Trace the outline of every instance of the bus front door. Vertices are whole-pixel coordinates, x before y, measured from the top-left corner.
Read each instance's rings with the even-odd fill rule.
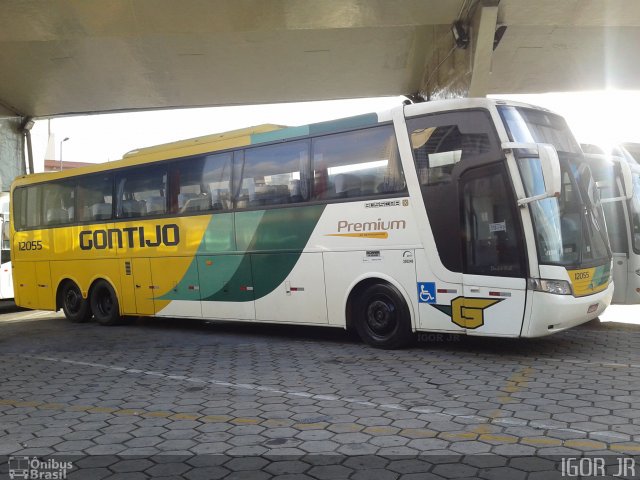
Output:
[[[452,313],[471,335],[519,336],[522,329],[526,296],[526,268],[524,242],[515,201],[511,192],[508,188],[509,182],[505,167],[499,164],[469,170],[463,174],[460,185],[461,202],[463,206],[463,283],[464,299]]]

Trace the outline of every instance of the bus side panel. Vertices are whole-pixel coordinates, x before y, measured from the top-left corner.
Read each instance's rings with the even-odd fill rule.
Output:
[[[461,312],[461,308],[464,301],[462,282],[458,283],[446,282],[437,278],[430,267],[428,256],[433,253],[417,248],[415,257],[417,276],[416,293],[419,304],[419,330],[426,331],[460,333],[465,333],[465,326],[455,318],[455,312]]]
[[[202,300],[202,314],[203,318],[221,319],[254,320],[255,316],[253,282],[251,268],[250,255],[201,255],[197,256],[200,292]]]
[[[345,326],[346,322],[345,312],[347,298],[352,289],[358,282],[370,278],[378,279],[389,282],[398,288],[407,302],[413,318],[412,327],[417,329],[417,304],[415,263],[406,261],[409,252],[413,257],[413,250],[398,249],[400,250],[375,250],[332,252],[323,252],[325,272],[326,298],[330,325]],[[374,251],[378,255],[373,255]]]
[[[197,264],[192,257],[167,257],[163,258],[150,258],[151,273],[154,289],[154,308],[157,316],[200,318],[202,315]],[[172,309],[171,306],[172,302],[176,302]]]
[[[98,279],[104,279],[110,282],[115,290],[120,302],[122,295],[118,260],[114,258],[87,260],[74,259],[53,261],[50,262],[50,276],[51,280],[49,286],[51,296],[54,302],[57,290],[63,280],[69,279],[75,282],[79,287],[83,295],[88,296],[91,285]]]
[[[34,309],[40,308],[38,294],[38,283],[36,275],[36,263],[41,262],[47,262],[49,259],[51,246],[47,235],[44,235],[42,230],[28,230],[28,231],[13,232],[12,243],[12,251],[14,286],[16,296],[15,301],[18,306]]]
[[[128,258],[118,260],[119,266],[121,288],[119,298],[120,309],[122,314],[136,314],[135,292],[134,281],[132,266],[132,260]]]
[[[134,293],[136,305],[136,313],[142,315],[153,315],[155,312],[153,296],[154,296],[154,286],[151,273],[150,258],[132,258],[132,270],[134,282]]]
[[[14,262],[15,267],[13,271],[15,292],[15,301],[18,306],[29,308],[37,308],[37,288],[35,262],[28,262],[23,261],[19,262]]]
[[[276,254],[251,254],[251,260],[254,285],[256,320],[298,323],[327,324],[327,310],[325,296],[324,274],[322,253],[278,253]],[[274,279],[286,278],[278,286],[273,285]]]
[[[38,308],[44,310],[55,310],[55,290],[52,286],[51,281],[51,276],[50,265],[48,261],[36,262],[35,270],[36,274],[37,290]]]

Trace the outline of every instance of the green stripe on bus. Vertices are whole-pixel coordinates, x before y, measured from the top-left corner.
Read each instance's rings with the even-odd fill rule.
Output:
[[[262,143],[269,142],[313,135],[320,135],[339,131],[366,127],[378,124],[378,116],[372,113],[357,116],[307,125],[294,127],[285,127],[281,129],[269,132],[254,134],[250,135],[250,141],[251,145]]]
[[[254,134],[250,136],[251,140],[250,141],[252,145],[260,143],[277,141],[291,138],[307,136],[309,135],[309,126],[300,126],[298,127],[287,127],[282,129],[269,132]]]
[[[374,113],[370,113],[357,116],[335,120],[313,124],[309,125],[309,135],[319,135],[344,130],[353,129],[376,125],[378,122],[378,116]]]
[[[185,291],[185,285],[199,284],[202,301],[249,301],[266,296],[284,281],[296,264],[325,208],[324,204],[313,206],[286,208],[213,215],[197,253],[179,284],[177,288],[157,298],[164,300],[189,300],[178,292]],[[229,250],[227,246],[233,243],[227,238],[232,230],[230,223],[232,215],[235,215],[237,253]],[[221,248],[210,248],[215,245]]]

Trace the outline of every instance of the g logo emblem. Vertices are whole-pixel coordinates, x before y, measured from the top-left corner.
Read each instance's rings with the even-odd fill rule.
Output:
[[[484,325],[484,310],[502,300],[498,299],[471,298],[459,297],[452,300],[451,305],[452,310],[451,314],[452,322],[461,327],[469,329],[474,329]]]

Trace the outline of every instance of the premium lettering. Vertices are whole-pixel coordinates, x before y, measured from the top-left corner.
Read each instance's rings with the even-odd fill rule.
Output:
[[[178,225],[174,224],[168,224],[166,225],[157,225],[152,229],[145,230],[145,227],[126,227],[121,229],[117,228],[109,229],[84,230],[79,233],[79,242],[81,250],[123,248],[134,248],[157,247],[161,245],[168,246],[174,246],[179,244],[180,240],[180,231]]]
[[[365,222],[357,222],[351,223],[345,220],[338,221],[338,232],[361,232],[376,231],[395,230],[406,229],[406,220],[396,220],[384,221],[378,218],[377,221]]]

